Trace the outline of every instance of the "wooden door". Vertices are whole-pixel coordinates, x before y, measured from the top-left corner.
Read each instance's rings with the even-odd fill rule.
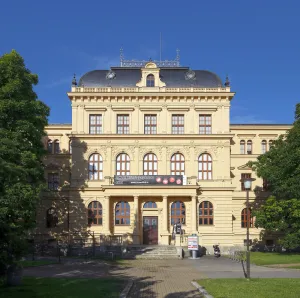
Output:
[[[143,219],[143,244],[152,245],[158,244],[158,217],[156,216],[144,216]]]

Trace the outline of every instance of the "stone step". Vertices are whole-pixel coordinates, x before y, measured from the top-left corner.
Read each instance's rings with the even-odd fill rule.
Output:
[[[159,259],[176,259],[180,258],[176,255],[136,255],[135,258],[138,259],[154,259],[152,260]]]

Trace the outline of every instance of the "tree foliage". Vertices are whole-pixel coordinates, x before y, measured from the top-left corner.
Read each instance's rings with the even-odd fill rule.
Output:
[[[296,108],[294,125],[287,133],[274,142],[270,150],[264,154],[258,157],[257,162],[249,162],[249,165],[256,171],[258,176],[267,180],[272,196],[267,199],[258,210],[255,211],[256,219],[256,225],[269,231],[276,232],[281,235],[280,240],[283,245],[288,248],[294,248],[300,246],[300,156],[300,104],[297,104]]]
[[[35,224],[36,210],[37,203],[39,199],[41,189],[44,185],[44,173],[42,159],[45,151],[42,140],[45,134],[44,129],[47,124],[47,118],[49,114],[49,109],[45,104],[38,100],[33,88],[38,82],[38,76],[33,74],[25,67],[23,59],[15,50],[0,57],[0,236],[0,256],[2,263],[12,262],[21,256],[26,242],[26,234],[29,229],[33,228]]]

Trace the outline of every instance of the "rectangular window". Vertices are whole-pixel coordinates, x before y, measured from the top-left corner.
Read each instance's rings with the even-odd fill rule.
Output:
[[[199,115],[199,134],[211,134],[212,132],[212,126],[211,115]]]
[[[117,115],[117,134],[129,134],[129,115]]]
[[[51,190],[58,190],[59,184],[59,174],[57,173],[48,173],[48,189]]]
[[[241,175],[241,179],[251,178],[251,173],[244,173],[242,174]],[[246,190],[244,184],[244,182],[241,182],[241,190],[244,191]]]
[[[102,115],[89,115],[89,133],[92,134],[102,134]]]
[[[184,115],[172,115],[172,134],[184,134]]]
[[[157,115],[145,115],[144,118],[144,134],[156,134],[157,132]]]

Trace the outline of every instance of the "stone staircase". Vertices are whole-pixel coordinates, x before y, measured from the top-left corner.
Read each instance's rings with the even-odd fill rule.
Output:
[[[177,248],[174,246],[165,246],[157,245],[155,246],[141,246],[129,247],[127,248],[128,252],[124,255],[125,258],[138,259],[179,259],[180,257],[179,253],[177,252]]]

